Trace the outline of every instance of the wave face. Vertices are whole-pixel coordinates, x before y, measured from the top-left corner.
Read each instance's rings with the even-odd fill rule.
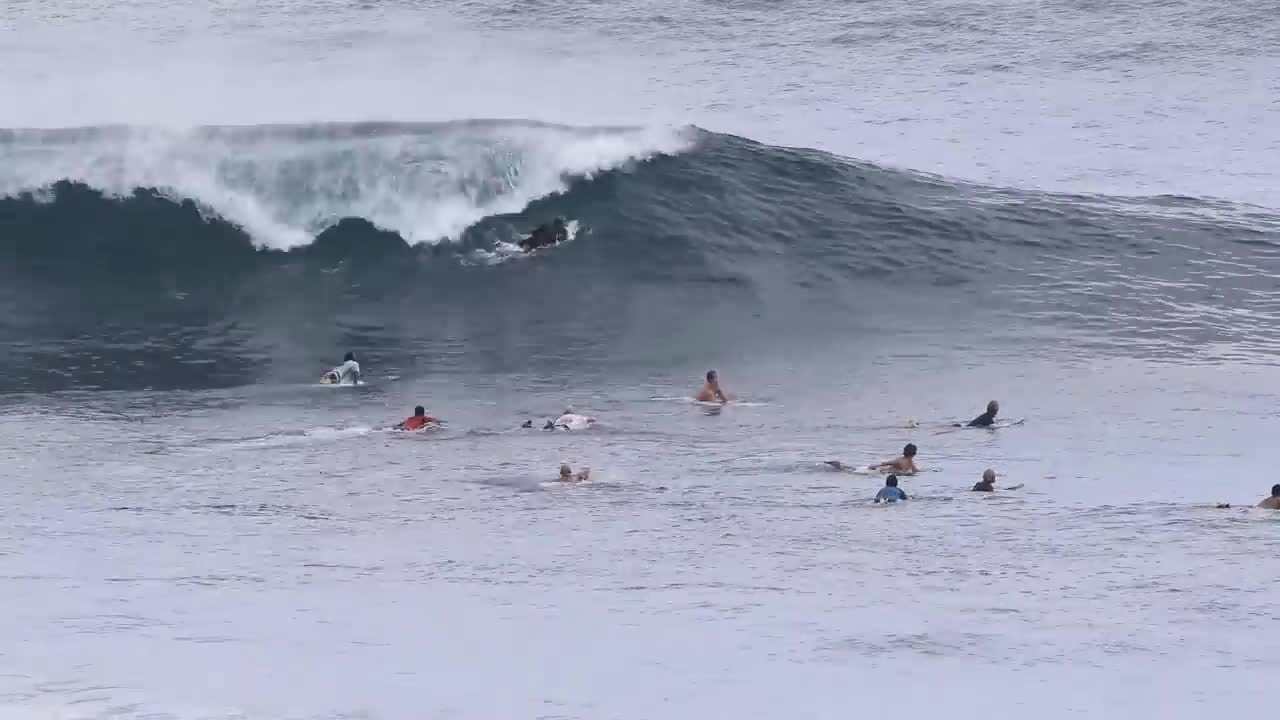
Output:
[[[981,187],[698,130],[576,129],[517,122],[484,121],[435,125],[345,125],[198,129],[184,132],[122,128],[0,132],[0,277],[8,392],[80,388],[176,388],[221,386],[310,376],[352,347],[385,372],[533,371],[543,364],[649,367],[777,347],[778,339],[807,343],[926,330],[970,334],[983,327],[1020,327],[1038,339],[1016,351],[1036,352],[1051,343],[1153,357],[1266,359],[1280,318],[1273,279],[1280,271],[1280,220],[1269,211],[1189,198],[1127,199],[1055,195]],[[574,241],[536,257],[523,257],[509,244],[534,225],[558,214],[578,223]]]

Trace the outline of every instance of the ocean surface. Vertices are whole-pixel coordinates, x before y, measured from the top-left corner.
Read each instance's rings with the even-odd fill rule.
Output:
[[[1185,718],[1266,716],[1280,659],[1280,513],[1252,508],[1275,484],[1280,424],[1280,10],[1273,1],[992,2],[680,1],[374,2],[9,0],[0,18],[0,718],[276,720],[850,718]],[[911,501],[875,507],[880,477],[831,470],[826,459],[862,465],[892,457],[911,441],[924,472],[901,481]],[[514,244],[533,227],[559,215],[575,229],[569,243],[526,257]],[[352,350],[367,383],[333,388],[316,381]],[[599,421],[585,432],[523,430],[569,408]],[[420,403],[448,425],[426,434],[387,431]],[[689,400],[712,368],[736,402],[714,409]],[[996,398],[1011,428],[957,429]],[[551,487],[560,463],[591,467],[593,483]],[[987,467],[1019,490],[968,492]]]

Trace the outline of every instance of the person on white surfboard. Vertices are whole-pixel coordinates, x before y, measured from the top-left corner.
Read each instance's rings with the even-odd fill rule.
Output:
[[[920,472],[915,463],[915,459],[918,450],[915,444],[909,443],[904,447],[902,456],[867,468],[869,469],[906,475],[914,475]]]
[[[971,420],[966,427],[991,427],[994,423],[1000,407],[998,401],[992,399],[988,404],[985,412]]]
[[[718,379],[718,373],[714,370],[710,370],[706,373],[704,387],[695,395],[695,399],[700,402],[711,402],[728,403],[728,398],[720,386]]]
[[[572,408],[566,408],[562,415],[550,424],[553,429],[577,430],[587,429],[597,421],[594,417],[574,413]]]
[[[340,365],[325,373],[321,378],[321,382],[325,384],[357,384],[360,380],[360,367],[353,352],[347,352],[344,357],[344,362]]]

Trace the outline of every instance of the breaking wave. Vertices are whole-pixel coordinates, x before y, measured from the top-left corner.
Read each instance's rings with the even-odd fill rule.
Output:
[[[525,370],[539,362],[663,363],[706,353],[839,339],[1002,328],[1115,352],[1148,356],[1270,358],[1280,320],[1280,220],[1272,210],[1186,197],[1123,198],[1053,194],[984,187],[696,129],[571,128],[524,122],[472,121],[440,124],[345,124],[176,130],[121,127],[0,131],[0,334],[10,355],[3,389],[221,386],[279,378],[331,360],[335,348],[360,347],[385,367],[416,371],[404,357],[432,357],[432,369]],[[529,258],[510,245],[531,227],[559,215],[576,223],[576,241]]]

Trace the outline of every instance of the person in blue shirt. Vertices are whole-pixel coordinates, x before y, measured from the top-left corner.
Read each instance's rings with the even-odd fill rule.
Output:
[[[900,500],[907,500],[908,496],[898,486],[898,479],[896,475],[889,475],[886,479],[885,487],[880,490],[875,497],[875,503],[894,503]]]

